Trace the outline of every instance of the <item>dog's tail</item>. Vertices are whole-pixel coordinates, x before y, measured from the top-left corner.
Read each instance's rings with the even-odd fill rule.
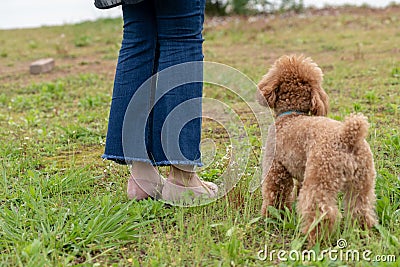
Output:
[[[361,114],[352,114],[345,118],[344,124],[341,130],[340,135],[340,140],[351,150],[364,140],[367,136],[368,132],[369,124],[366,117]]]

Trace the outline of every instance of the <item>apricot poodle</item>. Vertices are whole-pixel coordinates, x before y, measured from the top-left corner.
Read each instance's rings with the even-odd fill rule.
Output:
[[[264,158],[264,173],[262,189],[263,200],[262,209],[262,214],[268,216],[267,206],[273,206],[277,208],[291,207],[294,198],[298,197],[297,210],[301,217],[302,223],[302,232],[308,235],[309,244],[315,243],[316,239],[322,237],[325,229],[331,231],[340,216],[338,209],[337,200],[339,191],[344,192],[344,207],[345,213],[349,213],[363,227],[371,227],[377,222],[374,210],[375,202],[375,172],[373,158],[369,145],[365,140],[369,125],[365,117],[361,114],[346,116],[344,123],[326,117],[328,110],[328,97],[322,87],[323,74],[320,68],[309,58],[294,55],[280,57],[259,83],[257,96],[259,103],[272,109],[275,115],[275,123],[269,130]],[[295,182],[299,184],[299,193],[293,194]]]

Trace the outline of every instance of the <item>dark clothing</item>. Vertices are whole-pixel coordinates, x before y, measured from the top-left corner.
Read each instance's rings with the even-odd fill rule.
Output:
[[[95,2],[94,3],[97,8],[102,9],[106,9],[121,5],[122,4],[135,4],[140,2],[144,0],[95,0]]]

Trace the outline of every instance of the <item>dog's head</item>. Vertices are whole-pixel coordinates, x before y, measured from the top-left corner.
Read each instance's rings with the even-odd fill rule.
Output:
[[[322,87],[323,74],[321,70],[311,58],[307,58],[302,55],[298,56],[293,55],[289,56],[283,56],[274,63],[269,71],[261,80],[258,85],[258,90],[257,97],[258,101],[261,105],[268,106],[275,111],[276,115],[287,111],[294,110],[312,114],[312,115],[323,116],[327,114],[329,106],[328,97]]]

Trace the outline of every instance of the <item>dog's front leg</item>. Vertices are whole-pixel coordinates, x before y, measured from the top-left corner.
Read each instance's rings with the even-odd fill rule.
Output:
[[[262,186],[262,190],[263,202],[261,212],[263,216],[268,216],[268,206],[272,206],[278,209],[281,209],[287,205],[290,209],[291,201],[291,194],[294,186],[293,182],[293,178],[283,165],[278,162],[274,160],[271,167],[265,177]]]

